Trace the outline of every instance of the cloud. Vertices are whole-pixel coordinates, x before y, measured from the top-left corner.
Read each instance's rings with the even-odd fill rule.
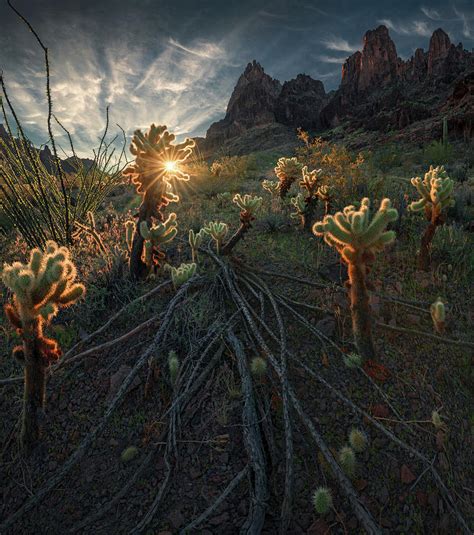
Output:
[[[340,64],[344,64],[347,59],[347,57],[337,57],[325,55],[321,55],[317,56],[317,59],[325,63]]]
[[[221,58],[225,56],[225,52],[221,47],[214,43],[202,41],[198,41],[194,47],[190,48],[183,45],[173,38],[169,38],[169,44],[180,50],[189,54],[208,59],[217,59]]]
[[[426,22],[422,21],[412,21],[404,23],[396,23],[389,19],[379,19],[378,22],[384,25],[388,28],[396,33],[403,35],[410,35],[415,34],[421,36],[427,37],[432,35],[433,31]]]
[[[332,36],[327,38],[320,41],[327,49],[337,51],[344,52],[348,52],[352,53],[358,50],[359,46],[349,44],[347,40],[334,36]]]
[[[429,8],[423,6],[420,8],[424,15],[426,16],[430,19],[435,21],[439,21],[443,20],[441,16],[437,10]]]
[[[459,10],[455,7],[453,7],[454,11],[458,18],[463,23],[462,34],[465,38],[472,39],[474,35],[473,29],[470,21],[474,20],[474,16],[472,15],[469,16]]]

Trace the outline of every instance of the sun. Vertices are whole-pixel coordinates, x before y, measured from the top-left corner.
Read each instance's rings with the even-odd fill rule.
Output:
[[[166,171],[169,172],[174,172],[178,170],[177,162],[175,161],[167,161],[164,166]]]

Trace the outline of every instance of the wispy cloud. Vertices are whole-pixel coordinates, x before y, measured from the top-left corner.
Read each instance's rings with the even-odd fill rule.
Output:
[[[440,14],[437,10],[423,6],[420,8],[424,15],[430,19],[435,21],[439,21],[443,20]]]
[[[473,27],[471,23],[474,19],[474,12],[468,15],[455,7],[454,6],[454,11],[457,16],[463,25],[462,32],[463,36],[471,40],[474,36]]]
[[[403,35],[412,35],[414,34],[425,37],[429,36],[433,33],[433,29],[429,27],[425,21],[420,21],[398,22],[400,23],[395,22],[390,19],[379,19],[378,22],[385,25],[388,28],[396,33]]]
[[[342,64],[346,61],[347,57],[337,57],[325,55],[321,55],[317,56],[318,60],[323,62],[326,63],[338,64]]]
[[[189,54],[208,59],[217,59],[225,57],[225,51],[217,44],[209,42],[202,41],[198,41],[194,47],[187,47],[183,45],[176,40],[172,38],[169,39],[169,44],[178,49]]]
[[[323,39],[320,41],[327,49],[337,51],[343,52],[347,52],[351,53],[357,51],[359,47],[356,45],[352,45],[346,40],[342,38],[334,36],[330,36],[330,37]]]

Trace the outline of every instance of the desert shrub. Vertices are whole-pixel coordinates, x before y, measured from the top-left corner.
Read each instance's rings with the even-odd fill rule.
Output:
[[[424,159],[426,164],[433,164],[436,166],[445,165],[449,163],[452,159],[453,153],[453,146],[446,142],[446,143],[441,140],[433,140],[424,150]]]
[[[323,184],[334,186],[338,191],[341,197],[356,195],[358,188],[365,180],[364,164],[365,160],[362,153],[353,153],[344,146],[326,141],[319,137],[311,139],[306,132],[300,130],[299,137],[305,144],[297,149],[298,159],[310,169],[322,169],[323,180]]]
[[[255,166],[254,159],[250,156],[222,156],[214,161],[211,165],[210,170],[212,175],[216,177],[226,178],[247,177],[250,175]]]
[[[372,154],[371,158],[373,166],[378,170],[380,170],[383,174],[387,174],[391,170],[402,165],[403,161],[401,148],[397,145],[388,145]]]
[[[451,178],[453,178],[456,182],[463,183],[468,180],[469,172],[469,166],[467,161],[457,163],[454,165],[448,166],[447,169],[449,173]]]
[[[441,226],[437,231],[433,239],[433,251],[435,257],[445,264],[453,266],[453,269],[461,269],[466,270],[471,273],[474,269],[474,252],[472,246],[468,237],[461,227],[455,224]]]

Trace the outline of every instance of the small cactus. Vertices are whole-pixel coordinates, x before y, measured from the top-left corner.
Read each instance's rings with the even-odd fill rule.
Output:
[[[295,208],[294,212],[290,214],[290,218],[291,217],[295,219],[299,219],[302,229],[305,225],[305,216],[306,204],[302,193],[298,193],[296,196],[291,198],[290,201],[291,205]]]
[[[156,224],[149,228],[146,221],[142,221],[140,225],[140,234],[144,241],[144,255],[143,260],[148,269],[149,274],[154,267],[160,267],[165,256],[161,248],[165,244],[170,243],[175,237],[177,233],[177,217],[175,213],[171,213],[167,219],[163,222]]]
[[[360,453],[364,451],[367,447],[368,440],[366,434],[362,431],[353,427],[349,435],[349,442],[351,446],[354,451]]]
[[[339,452],[339,462],[345,473],[351,477],[355,476],[356,466],[356,457],[354,451],[351,447],[343,446]]]
[[[43,331],[60,309],[76,303],[85,293],[85,286],[75,282],[77,272],[66,247],[59,247],[54,241],[48,241],[44,250],[33,249],[26,265],[16,261],[12,265],[5,264],[2,273],[3,283],[14,293],[13,302],[5,305],[6,316],[22,338],[23,344],[14,349],[14,357],[24,365],[24,397],[21,441],[26,450],[30,449],[40,436],[40,427],[39,416],[44,409],[45,403],[46,370],[50,364],[60,358],[61,351],[57,342],[44,336]]]
[[[318,188],[316,193],[319,198],[324,202],[325,206],[325,215],[328,215],[331,210],[331,205],[333,200],[334,192],[334,188],[329,185],[323,185]]]
[[[375,351],[371,331],[371,320],[369,298],[366,283],[366,278],[370,265],[375,259],[375,253],[382,250],[395,239],[395,232],[386,230],[387,225],[397,219],[398,215],[397,210],[391,207],[390,199],[383,199],[378,211],[370,218],[370,202],[368,198],[363,198],[360,209],[356,210],[354,206],[347,206],[344,210],[333,215],[327,215],[322,222],[315,223],[312,230],[316,236],[323,236],[326,243],[336,248],[348,266],[351,303],[352,322],[356,346],[359,354],[366,359],[375,359]]]
[[[168,364],[171,382],[174,385],[176,382],[178,376],[179,370],[179,365],[180,365],[178,357],[175,351],[174,352],[173,350],[169,352],[168,360]]]
[[[357,368],[362,366],[362,357],[356,353],[350,353],[346,355],[344,355],[343,359],[344,363],[348,368],[353,369]]]
[[[192,228],[189,232],[189,236],[188,238],[191,249],[192,258],[192,262],[195,263],[198,261],[198,250],[201,245],[205,235],[207,235],[203,228],[196,234]]]
[[[259,197],[248,194],[243,195],[239,194],[236,194],[233,199],[233,202],[240,208],[242,212],[253,213],[261,206],[263,198]]]
[[[313,504],[315,509],[318,514],[322,515],[326,515],[332,506],[332,497],[331,492],[328,488],[324,487],[320,487],[316,489],[313,495]]]
[[[278,196],[279,192],[279,182],[271,180],[263,180],[261,186],[262,184],[262,188],[271,194],[272,198]]]
[[[267,370],[267,364],[265,360],[261,357],[254,357],[251,362],[251,371],[253,375],[257,377],[261,377],[265,375]]]
[[[138,448],[134,446],[130,446],[128,447],[122,451],[121,456],[121,460],[124,464],[131,461],[137,457],[139,453]]]
[[[196,272],[197,266],[194,262],[189,264],[183,263],[178,268],[172,267],[171,270],[171,276],[173,285],[175,289],[177,289],[184,284],[193,277]]]
[[[436,167],[430,166],[429,170],[424,176],[423,180],[419,177],[412,178],[411,183],[417,190],[420,196],[420,199],[411,203],[408,209],[414,212],[419,212],[424,211],[425,216],[429,223],[421,239],[421,244],[418,256],[418,268],[427,271],[430,266],[430,254],[431,244],[436,231],[437,226],[444,224],[446,217],[446,211],[456,203],[453,196],[454,181],[449,178],[443,166]]]
[[[430,305],[430,311],[434,327],[436,332],[442,334],[445,332],[445,327],[446,315],[445,306],[443,302],[439,296],[436,301]]]
[[[217,254],[220,254],[221,247],[223,240],[227,234],[229,229],[227,223],[219,222],[215,222],[211,222],[206,225],[203,229],[205,233],[209,235],[216,243],[216,248]]]
[[[128,253],[130,253],[132,248],[134,229],[135,231],[135,223],[133,220],[129,220],[124,223],[125,229],[125,237],[127,249]]]
[[[288,158],[283,157],[278,160],[277,165],[274,169],[274,171],[279,181],[278,191],[282,199],[286,196],[292,185],[301,174],[302,166],[298,161],[296,157]]]

